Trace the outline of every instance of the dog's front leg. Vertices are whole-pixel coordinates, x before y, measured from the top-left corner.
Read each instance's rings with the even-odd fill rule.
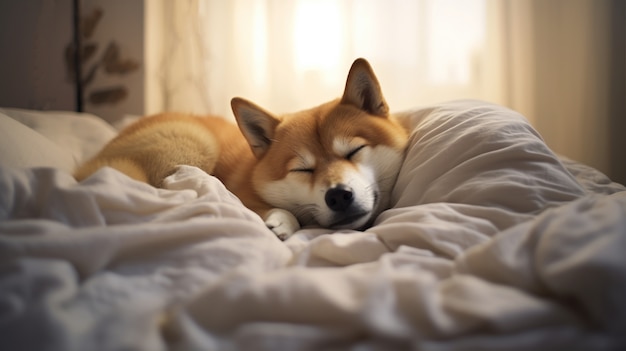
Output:
[[[265,222],[266,226],[276,234],[279,239],[284,240],[288,238],[300,228],[300,224],[294,215],[290,212],[283,209],[275,208],[267,213],[265,217]]]

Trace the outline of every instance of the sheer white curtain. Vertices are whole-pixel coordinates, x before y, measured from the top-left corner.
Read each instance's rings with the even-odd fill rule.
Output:
[[[359,56],[368,59],[376,72],[391,108],[397,110],[448,99],[469,97],[499,99],[501,90],[497,85],[497,77],[488,69],[493,60],[486,50],[487,26],[485,0],[361,0],[347,1],[325,0],[236,0],[232,1],[210,0],[164,2],[163,49],[164,57],[157,71],[165,94],[162,109],[231,115],[229,101],[234,95],[249,98],[267,109],[278,113],[303,109],[340,96],[350,64]]]
[[[614,142],[608,140],[611,127],[608,96],[620,96],[608,91],[612,77],[610,72],[609,17],[614,6],[622,7],[617,0],[402,0],[178,0],[146,1],[147,6],[160,6],[159,20],[148,33],[157,48],[150,57],[152,72],[147,72],[147,89],[155,92],[147,105],[147,111],[171,110],[218,114],[232,119],[229,102],[234,95],[247,98],[273,112],[280,113],[307,108],[341,95],[349,66],[356,57],[367,57],[376,72],[392,111],[453,99],[478,98],[508,106],[525,114],[556,151],[608,173],[626,163]]]

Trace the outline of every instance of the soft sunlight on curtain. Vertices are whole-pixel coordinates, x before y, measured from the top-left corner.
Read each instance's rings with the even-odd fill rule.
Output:
[[[276,113],[287,112],[310,107],[341,95],[349,66],[356,57],[363,57],[369,60],[376,72],[392,109],[397,110],[448,99],[473,97],[486,99],[493,83],[485,72],[486,10],[485,0],[362,0],[356,1],[310,0],[283,1],[277,0],[190,0],[164,3],[166,7],[165,56],[160,71],[167,96],[163,109],[218,114],[231,118],[229,100],[234,96],[245,97]]]

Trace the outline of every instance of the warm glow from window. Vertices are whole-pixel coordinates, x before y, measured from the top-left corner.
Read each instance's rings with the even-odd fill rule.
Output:
[[[485,5],[484,0],[436,0],[428,2],[428,10],[429,26],[427,27],[428,43],[426,47],[428,60],[428,75],[429,81],[437,85],[448,84],[468,84],[475,75],[476,54],[485,41]]]
[[[249,6],[254,6],[253,19],[252,17],[253,39],[252,43],[253,47],[253,54],[256,59],[254,65],[259,67],[253,71],[253,77],[254,82],[258,87],[262,87],[267,80],[267,71],[263,68],[267,66],[267,49],[268,45],[267,36],[268,38],[267,29],[268,27],[266,9],[260,1],[256,1],[247,5]]]
[[[341,2],[333,0],[301,0],[296,3],[296,10],[294,20],[294,47],[295,63],[296,69],[304,71],[313,69],[318,70],[329,69],[338,64],[342,50],[342,39],[343,35],[342,30],[340,11]]]
[[[364,0],[353,2],[348,8],[343,1],[327,0],[300,0],[295,2],[293,43],[294,67],[300,72],[313,70],[320,72],[336,69],[338,64],[345,64],[346,58],[342,56],[348,50],[371,58],[376,57],[398,67],[413,69],[419,64],[422,82],[437,86],[467,86],[475,81],[480,68],[477,56],[484,46],[485,40],[486,7],[485,0]]]

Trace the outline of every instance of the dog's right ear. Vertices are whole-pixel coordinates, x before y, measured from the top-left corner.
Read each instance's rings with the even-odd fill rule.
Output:
[[[345,104],[350,104],[373,115],[383,117],[387,117],[389,113],[389,108],[383,96],[380,85],[369,63],[363,58],[356,59],[350,68],[343,96],[341,102]]]
[[[242,133],[248,142],[255,156],[259,158],[265,154],[272,142],[276,126],[279,124],[280,120],[275,117],[270,113],[253,103],[241,98],[236,97],[231,100],[231,106],[238,125]]]

